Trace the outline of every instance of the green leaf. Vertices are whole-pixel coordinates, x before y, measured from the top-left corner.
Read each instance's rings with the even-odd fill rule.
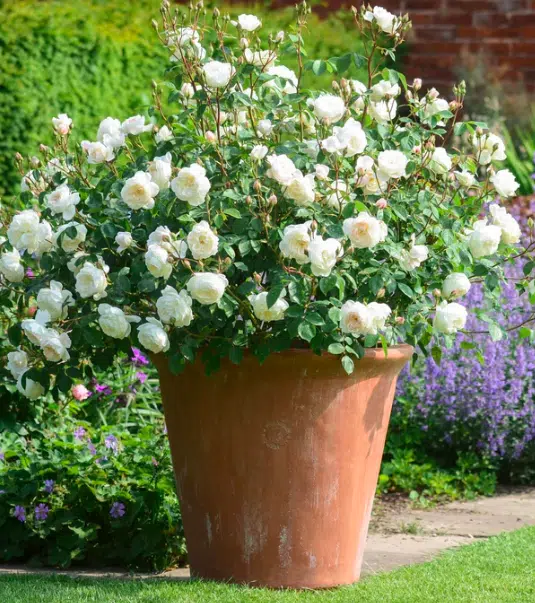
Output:
[[[438,366],[441,362],[443,352],[442,348],[438,346],[433,346],[431,353],[432,357]]]
[[[346,355],[342,357],[341,362],[343,367],[345,371],[348,375],[352,374],[354,370],[354,363],[352,359],[348,356]]]
[[[298,329],[298,334],[300,338],[308,342],[312,340],[316,334],[316,327],[308,322],[300,322]]]
[[[226,208],[224,211],[225,214],[235,218],[238,219],[242,218],[241,217],[241,214],[238,209],[234,208]]]
[[[343,344],[339,343],[333,343],[328,346],[328,352],[335,355],[343,354],[345,350],[345,348]]]
[[[398,282],[397,284],[398,288],[402,291],[403,294],[412,299],[415,295],[414,291],[407,285],[404,283]]]
[[[308,322],[312,324],[317,326],[321,326],[325,324],[325,320],[324,319],[319,313],[315,312],[311,312],[306,314],[305,319]]]
[[[266,300],[266,304],[269,310],[272,306],[276,303],[283,293],[285,289],[283,284],[279,283],[273,285],[268,293]]]

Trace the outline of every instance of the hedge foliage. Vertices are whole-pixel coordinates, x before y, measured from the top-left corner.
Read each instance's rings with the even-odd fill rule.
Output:
[[[160,0],[68,0],[19,0],[0,4],[0,132],[0,196],[15,193],[21,177],[16,173],[13,157],[16,150],[25,155],[36,153],[39,143],[51,143],[50,118],[60,112],[66,112],[75,120],[77,138],[93,137],[101,119],[109,115],[122,119],[134,114],[143,113],[150,100],[152,80],[161,78],[167,65],[167,57],[151,26],[151,20],[158,17]],[[332,14],[326,21],[312,15],[306,42],[312,59],[317,56],[340,56],[360,45],[355,30],[350,20]],[[245,9],[232,6],[231,13],[238,14],[245,10],[259,14],[269,30],[287,30],[293,19],[293,9],[268,11],[264,8],[249,7]],[[331,75],[325,73],[325,86],[329,86]]]

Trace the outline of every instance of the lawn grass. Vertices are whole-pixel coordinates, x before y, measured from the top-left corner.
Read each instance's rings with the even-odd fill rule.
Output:
[[[535,527],[529,527],[444,553],[434,561],[367,578],[355,586],[320,592],[273,591],[201,582],[184,582],[164,580],[113,580],[77,579],[61,576],[10,575],[0,576],[0,603],[176,603],[371,603],[524,603],[535,602]]]

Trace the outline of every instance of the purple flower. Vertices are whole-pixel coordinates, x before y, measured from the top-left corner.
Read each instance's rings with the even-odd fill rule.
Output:
[[[131,360],[132,364],[136,365],[137,366],[146,366],[150,363],[149,362],[148,358],[137,348],[132,347],[132,355]]]
[[[26,277],[29,278],[33,278],[36,276],[31,268],[27,268],[25,272]]]
[[[112,393],[112,389],[107,385],[103,384],[102,385],[97,383],[94,386],[96,393],[104,395],[109,395]]]
[[[95,445],[91,442],[89,442],[87,446],[90,453],[94,456],[98,453],[97,452]]]
[[[26,511],[24,507],[17,505],[14,510],[13,515],[13,516],[21,522],[25,522],[26,520]]]
[[[145,373],[141,371],[137,371],[135,377],[136,375],[137,380],[142,384],[144,384],[148,377],[149,376]]]
[[[35,519],[38,521],[44,521],[48,518],[49,509],[47,505],[43,503],[41,503],[35,507],[34,511],[35,515]]]
[[[4,452],[0,451],[0,460],[3,460],[1,461],[5,460],[5,456]]]
[[[44,485],[44,491],[49,494],[50,494],[53,492],[54,488],[54,484],[55,484],[54,480],[48,479],[50,480],[45,480]]]
[[[79,441],[83,440],[86,434],[86,432],[85,428],[81,427],[77,427],[74,431],[74,438]]]
[[[159,464],[156,458],[154,457],[152,457],[151,461],[153,465],[154,466],[158,466]]]
[[[118,451],[119,447],[119,442],[117,438],[113,435],[109,434],[105,439],[104,443],[106,448],[110,449],[115,453]]]
[[[111,507],[109,512],[112,518],[116,519],[120,518],[124,516],[126,511],[125,509],[125,505],[123,503],[119,502],[114,502]]]

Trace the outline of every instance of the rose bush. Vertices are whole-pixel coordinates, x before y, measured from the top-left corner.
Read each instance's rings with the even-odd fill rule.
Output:
[[[207,371],[215,371],[224,356],[238,363],[246,349],[262,360],[269,354],[298,345],[338,355],[348,374],[366,348],[408,342],[437,357],[467,321],[467,311],[459,301],[471,280],[484,280],[487,298],[498,306],[505,259],[532,251],[519,246],[520,232],[515,219],[495,201],[497,194],[513,194],[515,180],[491,166],[505,157],[504,143],[478,123],[456,122],[464,97],[464,83],[456,87],[449,103],[434,89],[422,94],[420,79],[408,85],[402,74],[381,65],[395,55],[411,22],[379,8],[354,10],[354,23],[367,48],[366,57],[354,52],[325,60],[307,61],[302,36],[309,10],[300,4],[293,29],[260,37],[261,23],[246,14],[234,21],[215,10],[208,18],[200,5],[175,14],[164,1],[161,25],[154,26],[171,59],[163,82],[153,84],[154,105],[147,116],[135,115],[122,122],[108,116],[101,124],[94,140],[71,146],[69,133],[77,125],[61,114],[52,123],[58,141],[54,149],[43,147],[41,166],[18,159],[23,178],[22,202],[33,208],[5,217],[0,265],[3,281],[1,301],[18,318],[8,332],[18,358],[13,375],[22,394],[34,398],[48,391],[65,392],[133,345],[168,356],[172,372],[179,372],[201,352]],[[304,72],[333,73],[332,92],[303,89],[301,84]],[[447,147],[452,134],[470,133],[472,153],[460,153]],[[369,81],[346,80],[342,77],[352,64],[366,67]],[[285,56],[297,57],[297,73],[282,68]],[[505,334],[500,322],[488,318],[495,338]],[[517,286],[533,291],[529,273]],[[24,317],[27,306],[36,308],[35,317]]]

